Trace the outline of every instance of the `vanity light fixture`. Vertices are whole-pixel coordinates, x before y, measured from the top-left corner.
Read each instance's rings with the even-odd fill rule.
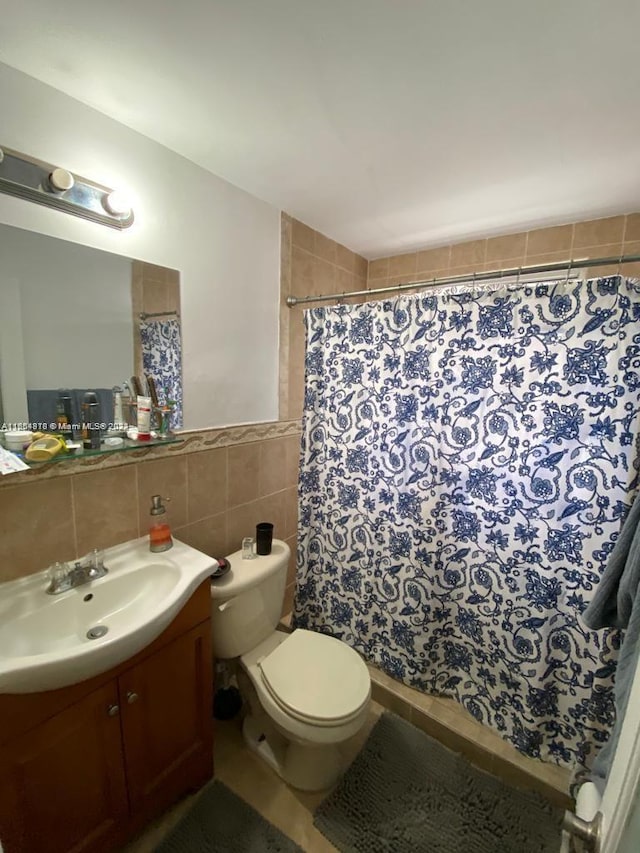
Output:
[[[127,228],[134,222],[134,216],[130,204],[124,193],[101,185],[59,167],[7,148],[0,148],[0,192],[28,200],[105,225],[119,229]]]

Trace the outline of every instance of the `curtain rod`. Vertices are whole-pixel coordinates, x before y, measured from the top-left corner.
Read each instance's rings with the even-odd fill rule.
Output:
[[[143,321],[149,318],[155,317],[166,316],[179,316],[178,311],[167,311],[165,312],[161,312],[149,313],[141,312],[138,317]]]
[[[528,275],[558,271],[565,271],[569,272],[576,269],[617,264],[617,265],[640,261],[640,255],[630,255],[604,258],[584,259],[559,263],[517,267],[506,269],[424,280],[395,285],[369,290],[350,291],[337,294],[329,294],[302,297],[288,296],[285,302],[289,308],[299,304],[332,300],[337,301],[346,297],[381,294],[448,284],[455,284],[469,282],[473,283],[497,278]]]

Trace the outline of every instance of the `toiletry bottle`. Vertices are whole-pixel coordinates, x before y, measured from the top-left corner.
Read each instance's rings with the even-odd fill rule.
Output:
[[[137,419],[138,441],[149,441],[151,437],[151,398],[137,395]]]
[[[129,384],[129,380],[124,380],[121,386],[122,390],[123,428],[126,432],[130,424],[135,424],[137,420],[136,404]]]
[[[170,549],[173,545],[170,529],[168,522],[164,517],[166,509],[162,502],[171,500],[158,495],[152,496],[151,516],[149,534],[149,547],[151,552],[161,552]]]
[[[72,411],[72,402],[70,394],[65,390],[59,390],[56,406],[56,418],[57,430],[64,435],[65,438],[72,439],[72,424],[73,420]]]
[[[114,386],[112,390],[113,396],[113,403],[114,407],[112,428],[114,432],[122,432],[126,430],[126,427],[124,419],[123,396],[123,389],[119,386]]]
[[[101,435],[100,426],[100,407],[96,393],[90,391],[85,393],[82,405],[82,436],[84,449],[100,449],[100,439]]]

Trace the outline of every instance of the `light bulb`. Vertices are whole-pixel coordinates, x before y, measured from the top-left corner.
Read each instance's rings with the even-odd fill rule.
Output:
[[[56,168],[49,174],[49,181],[51,188],[54,192],[64,192],[70,190],[74,185],[74,177],[69,171],[61,168]]]
[[[131,211],[131,205],[128,198],[122,191],[114,190],[103,198],[103,205],[108,212],[115,216],[123,216],[128,215]]]

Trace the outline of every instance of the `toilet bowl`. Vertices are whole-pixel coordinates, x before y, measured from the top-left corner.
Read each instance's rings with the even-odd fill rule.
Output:
[[[360,656],[346,644],[331,636],[301,629],[288,633],[276,630],[281,610],[290,551],[286,543],[274,539],[271,555],[244,561],[239,551],[227,557],[232,569],[220,581],[212,583],[212,626],[214,655],[218,658],[239,658],[238,683],[250,710],[243,723],[245,741],[292,786],[306,791],[321,790],[333,785],[345,768],[341,745],[359,732],[367,719],[371,693],[369,671]]]

